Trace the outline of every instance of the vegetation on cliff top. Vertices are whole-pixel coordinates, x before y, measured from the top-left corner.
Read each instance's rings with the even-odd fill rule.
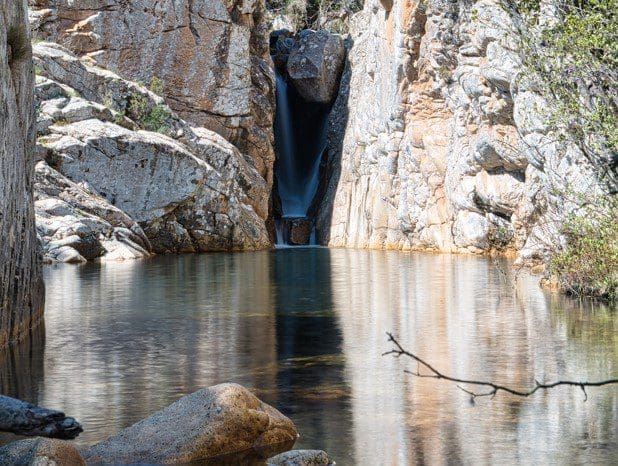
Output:
[[[560,0],[552,2],[542,2],[538,0],[508,1],[506,6],[516,19],[517,33],[521,42],[523,64],[529,76],[534,76],[547,102],[548,124],[551,132],[557,139],[574,143],[594,168],[605,190],[605,195],[581,193],[577,207],[568,217],[560,229],[565,241],[561,250],[557,251],[550,261],[550,273],[555,276],[563,289],[575,295],[600,297],[611,300],[618,299],[618,200],[615,195],[618,191],[618,0]]]
[[[294,30],[308,29],[325,29],[333,32],[340,33],[347,32],[347,18],[352,14],[361,10],[363,7],[364,0],[266,0],[267,9],[274,15],[283,15],[289,20]]]
[[[595,168],[610,193],[618,193],[618,0],[562,0],[544,3],[537,0],[510,1],[510,8],[518,17],[519,34],[523,49],[522,57],[524,66],[542,85],[544,96],[549,103],[550,127],[559,137],[567,138],[576,144]]]

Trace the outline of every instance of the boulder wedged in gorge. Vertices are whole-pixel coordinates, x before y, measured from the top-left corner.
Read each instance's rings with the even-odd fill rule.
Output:
[[[343,40],[341,36],[324,31],[302,30],[289,53],[286,66],[288,77],[300,95],[308,102],[329,103],[336,97],[339,86],[339,80],[343,67],[346,53]]]
[[[35,219],[32,192],[32,182],[34,162],[35,120],[32,89],[34,78],[31,59],[30,38],[25,0],[3,0],[0,4],[0,348],[23,337],[42,320],[44,305],[44,288],[38,256],[38,249],[34,225]]]
[[[432,250],[450,252],[484,252],[519,253],[521,259],[543,258],[560,238],[557,228],[575,205],[564,194],[598,192],[598,180],[575,145],[548,137],[542,92],[526,78],[518,53],[512,19],[497,0],[458,2],[435,0],[424,2],[366,0],[363,11],[350,18],[351,47],[340,91],[329,120],[328,172],[327,188],[316,219],[317,238],[321,243],[336,246]]]
[[[128,81],[111,72],[84,62],[56,43],[40,43],[35,46],[35,62],[39,74],[35,91],[37,103],[38,153],[45,160],[38,165],[35,189],[39,234],[48,260],[73,261],[97,258],[104,260],[143,257],[150,253],[258,249],[271,247],[265,223],[268,214],[269,187],[257,171],[253,160],[217,134],[204,128],[196,128],[180,118],[164,104],[164,100],[140,84]],[[144,126],[158,131],[145,131]]]
[[[141,0],[94,0],[86,2],[67,0],[31,0],[31,15],[38,37],[61,43],[80,57],[87,57],[100,66],[115,72],[129,80],[147,83],[160,80],[166,103],[186,121],[215,131],[254,159],[258,171],[270,188],[274,158],[272,126],[274,114],[274,75],[268,49],[268,27],[264,18],[265,0],[213,0],[204,2],[168,0],[156,2]]]
[[[221,384],[187,395],[166,408],[122,431],[106,440],[82,451],[82,455],[88,463],[119,464],[148,463],[165,464],[203,462],[217,464],[217,459],[230,458],[239,455],[247,459],[262,460],[287,450],[292,446],[298,435],[295,425],[277,410],[261,401],[245,388],[236,384]]]

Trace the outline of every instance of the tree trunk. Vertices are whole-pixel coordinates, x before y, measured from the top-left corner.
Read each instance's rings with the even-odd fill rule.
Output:
[[[28,334],[29,330],[39,323],[43,315],[44,293],[34,222],[34,210],[32,193],[35,133],[33,99],[33,86],[34,76],[26,0],[0,0],[0,348]]]

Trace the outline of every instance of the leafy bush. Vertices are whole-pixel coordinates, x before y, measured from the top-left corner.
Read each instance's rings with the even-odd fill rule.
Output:
[[[529,74],[542,85],[550,114],[550,127],[556,134],[575,142],[595,168],[599,176],[612,194],[618,192],[618,0],[560,0],[553,2],[541,2],[537,0],[510,1],[504,4],[519,20],[515,22],[519,26],[518,36],[521,41],[523,62]]]
[[[171,115],[171,113],[165,105],[160,104],[151,106],[147,96],[139,94],[135,94],[130,97],[128,112],[130,117],[141,127],[146,130],[165,134],[169,129],[167,122]]]
[[[160,96],[162,96],[164,92],[165,86],[162,80],[156,76],[154,76],[151,81],[149,88],[152,92]]]
[[[586,206],[577,214],[570,216],[561,228],[567,244],[564,250],[554,255],[550,263],[550,272],[557,277],[561,287],[568,292],[578,296],[600,297],[612,301],[618,300],[618,230],[617,226],[618,212],[618,198],[612,197],[598,199],[593,203]]]
[[[169,129],[167,122],[171,114],[167,107],[164,105],[159,104],[151,108],[145,115],[141,121],[142,125],[146,130],[165,134]]]

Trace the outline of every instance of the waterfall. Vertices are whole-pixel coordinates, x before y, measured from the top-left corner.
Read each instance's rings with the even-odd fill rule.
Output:
[[[277,156],[275,175],[281,206],[280,217],[277,222],[277,244],[288,244],[287,235],[283,223],[287,219],[303,219],[310,221],[306,216],[319,187],[321,157],[326,147],[326,135],[328,107],[323,105],[305,102],[287,82],[283,76],[277,73],[276,80],[276,101],[275,136]],[[315,245],[315,235],[312,231],[309,241]]]

